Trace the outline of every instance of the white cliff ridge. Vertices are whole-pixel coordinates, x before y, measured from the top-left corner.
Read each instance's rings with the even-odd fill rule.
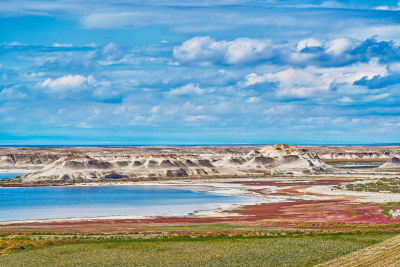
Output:
[[[87,155],[81,156],[70,156],[59,159],[50,164],[23,177],[23,182],[31,182],[51,180],[66,181],[71,181],[79,179],[91,180],[106,179],[137,178],[162,178],[197,177],[242,176],[253,174],[284,172],[291,172],[310,173],[326,171],[332,168],[321,160],[315,153],[293,146],[278,144],[280,145],[268,146],[245,154],[239,153],[226,153],[222,155],[204,154],[193,155],[177,154],[169,155],[161,154],[122,156]]]

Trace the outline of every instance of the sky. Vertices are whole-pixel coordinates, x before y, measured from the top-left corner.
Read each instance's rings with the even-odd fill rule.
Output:
[[[292,0],[275,1],[213,0],[186,0],[113,1],[99,0],[1,0],[0,5],[0,145],[122,145],[261,144],[283,143],[298,144],[369,144],[400,143],[400,1],[348,1]]]

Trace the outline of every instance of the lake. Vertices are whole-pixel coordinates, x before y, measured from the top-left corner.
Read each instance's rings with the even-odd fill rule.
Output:
[[[181,216],[199,210],[208,210],[216,208],[220,205],[234,203],[244,203],[253,201],[253,198],[219,195],[178,189],[153,187],[129,186],[96,186],[88,187],[34,187],[12,188],[0,187],[0,221],[7,221],[47,219],[86,218],[110,216]]]

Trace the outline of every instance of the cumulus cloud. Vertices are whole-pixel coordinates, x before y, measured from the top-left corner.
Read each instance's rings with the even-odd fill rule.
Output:
[[[26,44],[24,44],[17,41],[14,41],[9,43],[6,45],[10,47],[17,46],[29,46]]]
[[[174,89],[172,89],[167,93],[170,95],[183,95],[198,94],[202,94],[206,91],[202,89],[201,89],[198,84],[191,83]]]
[[[339,39],[332,40],[327,46],[326,52],[328,53],[335,54],[341,54],[346,51],[350,50],[354,46],[354,42],[352,39],[346,38],[337,38]]]
[[[372,76],[364,76],[358,80],[353,83],[354,85],[363,86],[364,86],[370,89],[379,89],[398,84],[400,83],[400,65],[399,63],[395,63],[387,66],[387,71],[386,75],[384,75],[380,74]]]
[[[51,92],[55,92],[67,90],[77,90],[85,88],[87,85],[93,82],[93,77],[91,76],[86,77],[81,75],[68,75],[53,79],[49,78],[44,81],[40,83],[40,87],[44,88],[48,88]]]
[[[266,59],[271,58],[273,54],[270,48],[271,44],[269,40],[264,40],[244,38],[239,38],[227,43],[226,52],[224,57],[227,64],[236,64],[252,62]]]
[[[253,96],[251,97],[249,97],[246,101],[246,103],[256,103],[260,101],[260,98]]]
[[[305,97],[309,96],[317,90],[322,91],[326,91],[330,89],[331,84],[333,81],[326,76],[323,75],[323,73],[318,73],[317,71],[288,68],[288,69],[280,72],[267,74],[268,81],[277,83],[279,89],[277,93],[278,96],[286,96]]]
[[[378,89],[382,88],[399,83],[400,81],[400,75],[398,74],[396,75],[390,75],[384,76],[378,75],[371,77],[364,76],[360,79],[354,82],[353,84],[356,85],[365,86],[369,88],[370,89]]]
[[[73,47],[73,44],[68,43],[68,44],[57,43],[53,43],[53,47]]]
[[[121,59],[123,55],[123,53],[117,44],[113,42],[110,42],[102,48],[101,53],[102,58],[105,60],[109,61]]]
[[[245,81],[241,83],[244,87],[246,87],[254,85],[259,83],[263,83],[267,81],[268,81],[268,74],[260,75],[255,74],[257,73],[250,73],[252,74],[248,74],[245,78]]]
[[[212,117],[207,115],[185,115],[184,117],[187,122],[191,122],[202,121],[214,120],[215,118]]]
[[[322,48],[322,44],[319,40],[312,38],[308,38],[310,39],[306,39],[299,41],[296,47],[297,51],[303,51],[312,50],[316,48]]]
[[[153,106],[150,111],[152,113],[158,113],[160,110],[160,106]]]
[[[269,40],[262,39],[239,38],[232,41],[227,41],[225,40],[219,41],[207,36],[205,37],[196,37],[186,41],[179,46],[174,47],[173,52],[173,57],[177,60],[184,63],[195,63],[199,64],[204,63],[216,63],[232,65],[253,62],[268,59],[273,55],[270,49],[271,44]]]
[[[211,64],[236,65],[250,63],[267,62],[279,65],[288,65],[307,66],[311,65],[322,66],[344,66],[359,62],[367,62],[376,57],[381,62],[387,62],[400,61],[400,47],[396,45],[393,41],[378,41],[374,38],[370,38],[363,41],[357,40],[350,38],[340,38],[328,40],[320,40],[313,38],[304,39],[295,43],[279,44],[274,44],[270,40],[266,39],[238,38],[231,41],[223,40],[219,41],[207,36],[205,37],[195,37],[184,42],[180,45],[173,48],[173,56],[176,61],[186,64]]]
[[[349,54],[355,57],[359,61],[364,61],[362,62],[368,61],[372,58],[378,58],[382,62],[392,62],[400,60],[400,47],[396,45],[393,41],[378,41],[375,39],[371,38],[364,41],[359,45],[349,52]]]
[[[361,79],[371,79],[376,76],[380,76],[382,77],[387,75],[387,70],[386,66],[379,64],[376,60],[365,63],[360,63],[345,67],[327,68],[320,68],[313,66],[301,69],[290,67],[285,70],[273,73],[272,72],[261,75],[259,75],[252,73],[246,76],[245,81],[241,83],[247,86],[249,86],[256,84],[261,84],[267,82],[272,82],[276,84],[276,93],[278,97],[298,97],[303,98],[311,96],[317,92],[323,91],[327,92],[334,89],[338,85],[352,86]]]
[[[314,65],[327,67],[330,66],[344,66],[359,62],[367,62],[376,57],[381,62],[391,62],[400,60],[400,48],[392,41],[379,41],[373,38],[369,38],[365,40],[358,40],[350,38],[339,38],[331,40],[323,40],[323,41],[312,38],[299,41],[295,50],[291,49],[289,45],[285,50],[278,49],[276,53],[279,53],[279,61],[288,64],[296,64],[302,66]]]
[[[399,1],[396,6],[392,6],[384,5],[375,7],[376,10],[382,10],[386,11],[388,10],[395,11],[399,11],[400,9],[400,1]]]
[[[7,101],[15,99],[22,99],[27,98],[27,93],[23,90],[26,89],[22,86],[18,85],[9,85],[11,86],[4,87],[0,87],[0,101]]]
[[[346,104],[353,103],[354,101],[353,99],[347,96],[345,96],[341,98],[340,97],[339,102],[340,102],[344,104]]]

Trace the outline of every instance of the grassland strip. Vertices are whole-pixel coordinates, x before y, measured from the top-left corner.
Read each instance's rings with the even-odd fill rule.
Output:
[[[398,234],[392,233],[376,233],[372,234],[354,234],[307,236],[264,236],[236,237],[222,236],[198,238],[187,237],[160,239],[108,240],[92,241],[86,240],[34,249],[19,251],[12,251],[0,256],[0,266],[92,266],[311,266],[328,261],[347,254],[379,243]]]

